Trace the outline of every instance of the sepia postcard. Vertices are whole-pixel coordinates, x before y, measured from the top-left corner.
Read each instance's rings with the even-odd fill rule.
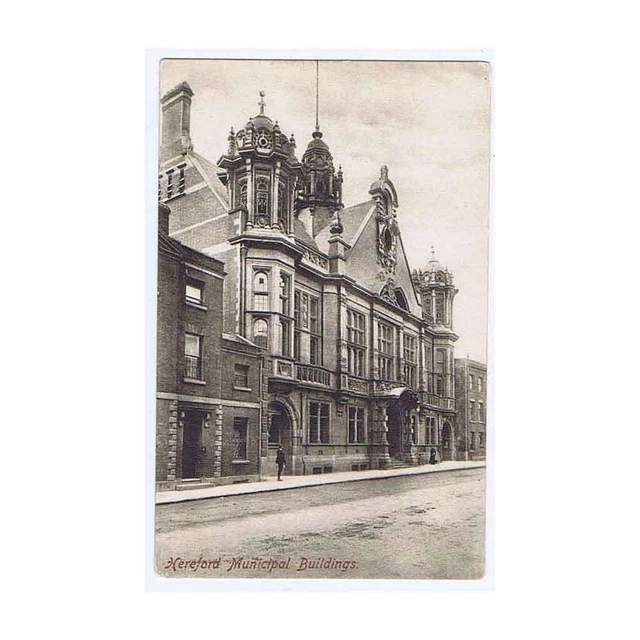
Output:
[[[407,60],[162,58],[154,108],[158,113],[157,292],[154,296],[156,375],[154,430],[154,572],[162,579],[282,579],[478,581],[487,574],[486,464],[491,462],[491,415],[487,406],[488,235],[491,138],[491,63],[480,56],[476,59]]]

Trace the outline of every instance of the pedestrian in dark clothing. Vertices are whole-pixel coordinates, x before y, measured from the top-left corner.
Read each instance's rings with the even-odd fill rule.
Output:
[[[276,462],[278,469],[278,473],[277,480],[280,481],[282,480],[281,475],[284,468],[286,464],[286,460],[282,445],[279,445],[276,457]]]
[[[436,464],[436,452],[435,448],[431,448],[430,452],[430,456],[429,463],[432,464]]]

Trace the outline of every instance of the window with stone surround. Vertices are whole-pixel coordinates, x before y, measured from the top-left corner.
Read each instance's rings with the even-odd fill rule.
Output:
[[[244,461],[248,459],[248,418],[244,417],[234,417],[233,452],[233,461]]]
[[[361,443],[365,443],[365,429],[364,408],[360,407],[350,406],[348,409],[348,441],[350,444]]]
[[[249,384],[249,368],[247,365],[239,364],[234,364],[234,386],[242,388],[248,388]]]
[[[394,366],[393,331],[393,327],[380,322],[378,324],[378,368],[379,380],[394,380]]]
[[[267,273],[263,271],[256,271],[253,280],[253,309],[257,311],[269,311],[269,277]]]
[[[330,403],[314,402],[309,402],[309,444],[329,444],[329,419]]]
[[[365,328],[365,315],[349,309],[347,311],[347,338],[348,372],[352,375],[361,377],[365,376],[366,341]]]
[[[187,333],[185,335],[185,378],[197,380],[203,379],[202,378],[201,336],[193,334]]]
[[[408,334],[404,334],[403,343],[403,360],[404,358],[403,368],[404,376],[406,385],[414,389],[417,388],[417,338]]]

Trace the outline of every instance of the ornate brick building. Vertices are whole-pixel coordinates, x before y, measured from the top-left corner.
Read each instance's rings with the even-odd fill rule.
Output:
[[[190,135],[191,88],[184,82],[163,96],[159,197],[171,206],[170,238],[224,263],[226,273],[222,319],[224,332],[255,344],[265,355],[265,405],[257,435],[263,470],[272,468],[277,444],[282,444],[290,463],[286,469],[296,475],[424,463],[432,446],[443,460],[456,458],[454,353],[453,302],[456,291],[451,273],[432,256],[424,269],[411,272],[405,255],[397,215],[400,200],[385,166],[362,202],[346,208],[342,201],[343,178],[318,125],[299,161],[294,136],[284,134],[278,123],[266,115],[262,91],[258,114],[228,136],[226,149],[215,165],[195,152]]]

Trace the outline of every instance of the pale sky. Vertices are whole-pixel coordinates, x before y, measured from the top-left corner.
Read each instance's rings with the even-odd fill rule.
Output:
[[[329,145],[336,167],[341,164],[344,173],[343,200],[346,207],[368,200],[370,184],[378,178],[381,166],[386,165],[399,197],[398,220],[410,268],[425,267],[433,244],[438,260],[452,271],[458,292],[454,302],[454,328],[460,337],[456,345],[456,357],[469,357],[486,363],[489,171],[490,143],[490,80],[487,62],[413,62],[319,61],[319,119],[324,141]],[[226,150],[229,127],[237,131],[259,112],[259,90],[265,90],[265,114],[278,121],[283,133],[296,136],[298,159],[302,156],[315,128],[316,92],[316,61],[190,60],[164,60],[161,69],[161,94],[186,80],[194,92],[191,116],[191,137],[196,151],[214,163]]]

